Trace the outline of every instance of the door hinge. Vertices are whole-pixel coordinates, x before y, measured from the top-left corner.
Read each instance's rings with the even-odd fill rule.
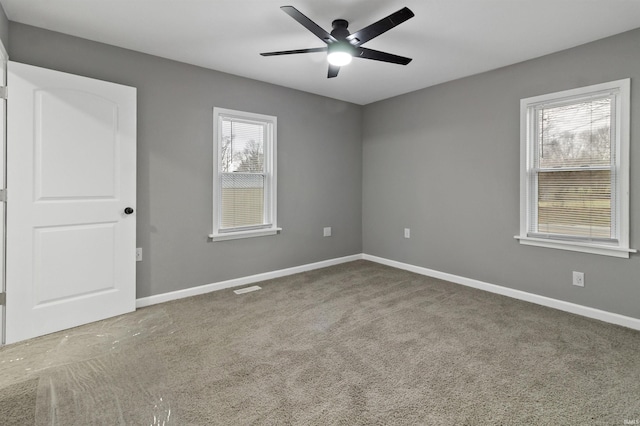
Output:
[[[0,293],[0,306],[6,306],[6,293],[2,292],[4,293]]]
[[[8,87],[6,86],[0,86],[0,99],[8,99]]]
[[[0,202],[6,202],[7,200],[7,190],[5,189],[0,189]]]

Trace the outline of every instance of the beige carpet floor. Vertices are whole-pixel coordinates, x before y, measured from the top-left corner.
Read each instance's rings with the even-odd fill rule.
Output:
[[[239,295],[227,290],[144,308],[127,315],[0,348],[0,425],[203,425],[288,424],[313,425],[410,424],[443,425],[623,425],[640,420],[640,332],[364,261],[358,261],[260,283],[261,291]]]

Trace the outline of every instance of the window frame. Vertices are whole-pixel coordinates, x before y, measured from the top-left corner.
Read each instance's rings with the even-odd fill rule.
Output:
[[[213,112],[213,175],[212,184],[213,202],[212,227],[213,231],[208,237],[213,241],[221,241],[264,236],[277,234],[282,229],[277,226],[277,117],[273,116],[222,108],[214,107]],[[263,224],[249,227],[222,228],[222,199],[222,172],[220,167],[221,155],[222,128],[221,121],[229,118],[247,122],[265,125],[264,152],[264,201]],[[256,174],[243,172],[242,174]]]
[[[624,258],[637,251],[629,247],[629,150],[630,128],[630,78],[598,84],[521,99],[520,104],[520,233],[515,237],[521,244]],[[615,112],[615,142],[615,160],[612,172],[616,174],[615,184],[611,189],[612,204],[615,202],[616,223],[618,227],[617,242],[578,240],[558,235],[553,237],[529,236],[529,230],[533,218],[530,212],[535,210],[531,206],[537,207],[535,172],[536,138],[536,108],[542,104],[569,103],[577,103],[592,96],[602,95],[607,92],[616,93]]]

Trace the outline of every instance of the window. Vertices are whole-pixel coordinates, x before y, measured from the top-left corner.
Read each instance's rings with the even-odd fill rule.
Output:
[[[521,190],[520,235],[515,237],[525,244],[628,258],[631,251],[628,239],[629,219],[629,119],[630,79],[625,79],[521,100]]]
[[[276,207],[276,127],[277,117],[218,108],[214,108],[214,149],[213,204],[213,232],[209,237],[215,241],[252,237],[276,234],[281,228],[277,228]]]

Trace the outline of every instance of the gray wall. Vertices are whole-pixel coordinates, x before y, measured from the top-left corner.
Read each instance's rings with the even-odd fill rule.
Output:
[[[632,248],[640,248],[640,29],[515,65],[433,87],[366,106],[364,110],[363,143],[363,248],[365,253],[634,317],[640,318],[640,255],[624,259],[520,245],[513,237],[519,233],[519,100],[526,97],[630,77],[632,81],[631,158],[631,228],[630,239]],[[585,272],[585,288],[572,287],[571,278],[573,270]],[[411,227],[411,239],[403,239],[403,227]]]
[[[526,97],[623,78],[632,77],[631,194],[631,245],[640,248],[640,145],[640,120],[635,119],[640,99],[640,29],[541,58],[361,107],[14,23],[10,24],[9,54],[13,60],[138,87],[138,245],[145,249],[145,261],[138,264],[138,297],[145,296],[362,252],[629,316],[640,319],[640,255],[623,259],[519,245],[513,237],[519,230],[519,99]],[[279,116],[279,224],[285,229],[280,236],[208,244],[206,236],[211,230],[211,112],[213,105]],[[585,289],[571,286],[572,270],[585,272]],[[333,226],[334,237],[322,238],[322,226]],[[412,228],[411,240],[402,237],[404,227]]]
[[[138,93],[138,128],[137,243],[144,251],[144,261],[138,264],[137,296],[142,297],[358,253],[362,253],[361,219],[362,169],[361,133],[361,107],[351,104],[259,82],[11,22],[9,51],[11,60],[137,87]],[[206,237],[212,230],[212,110],[214,106],[278,116],[278,223],[283,229],[281,235],[212,243]],[[333,237],[322,237],[323,226],[333,226]]]

